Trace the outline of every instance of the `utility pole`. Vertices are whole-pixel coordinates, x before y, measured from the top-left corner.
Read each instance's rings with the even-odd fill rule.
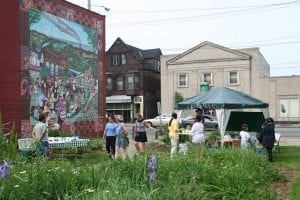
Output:
[[[91,0],[88,0],[88,10],[91,10]]]

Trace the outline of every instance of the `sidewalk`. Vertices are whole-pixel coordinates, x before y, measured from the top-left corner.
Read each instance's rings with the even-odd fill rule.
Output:
[[[280,143],[280,146],[300,146],[300,137],[283,137],[285,136],[281,137],[280,141],[279,145]]]

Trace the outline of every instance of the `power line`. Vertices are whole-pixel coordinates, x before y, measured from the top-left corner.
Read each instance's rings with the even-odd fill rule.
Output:
[[[263,44],[258,44],[250,46],[244,45],[241,43],[238,45],[236,45],[232,46],[229,44],[227,45],[221,45],[224,46],[231,46],[230,48],[236,48],[240,47],[242,49],[232,49],[235,50],[241,50],[249,48],[258,48],[262,46],[272,46],[283,45],[300,44],[300,41],[288,41],[286,42],[269,43]],[[185,51],[189,49],[191,49],[191,47],[182,48],[184,47],[180,48],[160,48],[164,51],[178,51],[180,50]],[[204,49],[214,49],[214,47],[201,47]],[[237,44],[239,43],[234,43]]]
[[[271,5],[283,5],[292,3],[296,3],[299,1],[292,1],[290,2],[286,2],[274,4],[267,4],[255,5],[237,6],[222,7],[208,8],[195,8],[177,9],[167,9],[149,10],[116,10],[112,11],[116,14],[121,13],[127,13],[131,14],[136,13],[157,13],[164,12],[162,13],[169,12],[183,12],[200,11],[219,10],[235,9],[246,8],[254,8],[263,7]],[[99,7],[103,7],[101,5],[95,4],[91,6]]]
[[[112,29],[113,28],[121,28],[125,27],[129,28],[135,26],[157,25],[181,22],[188,22],[195,21],[212,18],[216,18],[230,16],[245,14],[253,13],[272,10],[281,9],[293,6],[298,6],[300,2],[294,1],[290,2],[278,4],[269,4],[265,6],[261,7],[245,9],[232,11],[221,12],[209,14],[184,17],[169,18],[163,19],[154,20],[142,21],[127,22],[111,24]]]

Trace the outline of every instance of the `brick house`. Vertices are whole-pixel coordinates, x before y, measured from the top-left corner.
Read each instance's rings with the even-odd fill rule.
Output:
[[[56,113],[69,112],[68,117],[61,120],[62,131],[69,132],[85,137],[94,137],[103,133],[105,122],[105,86],[106,82],[105,49],[105,16],[93,12],[63,0],[17,0],[11,1],[1,1],[0,5],[3,10],[0,14],[0,24],[3,29],[0,33],[1,38],[5,38],[0,44],[0,91],[0,116],[3,123],[13,122],[21,138],[30,137],[34,125],[39,114],[39,109],[49,98],[54,98],[53,104],[57,104],[58,98],[64,101],[62,110],[58,105],[53,107],[52,114]],[[85,81],[74,86],[73,79],[82,74]],[[71,106],[76,108],[71,117]],[[60,97],[48,96],[55,93]],[[90,43],[84,42],[89,39],[94,42]],[[56,82],[61,82],[61,85],[56,85]],[[48,28],[44,28],[46,23]]]
[[[162,54],[160,48],[143,50],[127,44],[118,37],[106,53],[107,67],[107,89],[106,87],[107,94],[106,98],[107,110],[107,114],[119,114],[123,116],[125,122],[132,121],[135,117],[137,113],[141,113],[146,118],[154,117],[158,113],[157,106],[157,102],[160,102],[160,57]]]

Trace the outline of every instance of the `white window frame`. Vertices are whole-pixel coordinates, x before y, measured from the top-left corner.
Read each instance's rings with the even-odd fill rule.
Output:
[[[209,86],[212,86],[213,84],[213,73],[209,72],[205,72],[202,74],[202,78],[203,82],[205,82],[209,84]],[[210,75],[210,83],[208,83],[205,79],[205,75],[209,75],[208,74]]]
[[[112,77],[107,77],[107,90],[112,90]],[[109,82],[109,80],[110,80],[110,81]],[[110,84],[109,85],[109,83],[110,83]]]
[[[279,111],[279,117],[282,118],[296,118],[300,117],[299,109],[300,107],[299,97],[297,96],[280,96],[278,101]],[[281,105],[283,105],[285,109],[285,113],[283,113],[281,109]],[[296,103],[296,105],[295,107],[291,107],[292,103],[293,100],[293,103]]]
[[[123,77],[119,76],[118,78],[117,76],[116,83],[116,90],[124,90],[124,82]],[[121,84],[119,86],[119,83],[123,83]],[[120,87],[121,86],[123,87]]]
[[[129,90],[133,90],[134,88],[134,75],[130,75],[128,76],[127,77],[127,89]]]
[[[119,58],[118,54],[112,54],[112,65],[118,65],[119,63]]]
[[[121,65],[126,65],[127,63],[126,54],[121,54]]]
[[[228,84],[231,85],[239,85],[240,83],[239,72],[237,71],[229,71],[228,74]],[[231,83],[231,73],[236,73],[237,77],[236,76],[237,82],[235,83]]]
[[[188,87],[188,74],[184,73],[181,73],[177,75],[177,86],[180,87]],[[183,85],[182,86],[180,78],[181,76],[185,76],[185,84]]]
[[[140,76],[138,75],[134,75],[134,89],[140,89]]]

